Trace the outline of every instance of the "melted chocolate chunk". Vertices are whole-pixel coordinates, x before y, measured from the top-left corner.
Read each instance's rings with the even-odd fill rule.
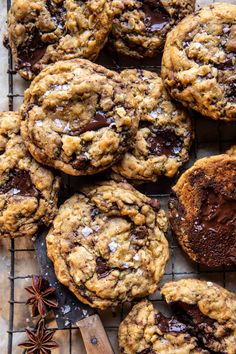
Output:
[[[14,195],[27,196],[32,197],[36,197],[39,195],[39,191],[35,188],[28,172],[20,170],[15,170],[11,172],[10,173],[9,178],[7,182],[4,185],[0,186],[0,193],[4,194],[6,193],[13,196]]]
[[[169,157],[175,157],[178,155],[182,148],[182,142],[178,136],[170,129],[153,129],[153,134],[148,137],[147,142],[150,152],[158,156],[165,155]]]
[[[26,42],[18,47],[17,49],[18,61],[16,66],[16,70],[23,69],[28,70],[32,70],[36,75],[39,71],[38,69],[34,67],[40,60],[44,55],[46,51],[48,44],[43,42],[42,43],[41,36],[39,30],[35,27],[30,31],[30,36]]]
[[[184,333],[188,330],[187,329],[186,325],[180,322],[176,319],[174,317],[168,318],[159,312],[155,316],[155,322],[158,327],[161,331],[163,333],[168,333],[172,332],[179,333]]]
[[[90,164],[90,159],[85,156],[79,156],[81,157],[76,157],[75,161],[72,162],[72,164],[73,168],[74,168],[78,170],[87,170],[89,168]]]
[[[111,269],[107,264],[106,260],[101,257],[98,257],[96,260],[96,271],[98,279],[100,279],[106,277],[110,274],[111,270]]]
[[[94,207],[91,212],[91,217],[93,221],[94,221],[97,215],[99,215],[99,209],[95,207]]]
[[[55,2],[51,0],[46,0],[46,6],[51,15],[51,17],[55,24],[57,28],[62,29],[62,31],[65,27],[65,15],[66,11],[64,6],[63,3],[64,1],[60,4],[53,3]]]
[[[171,304],[172,309],[176,316],[187,325],[194,325],[198,326],[203,324],[212,327],[214,326],[215,320],[203,314],[199,309],[197,305],[194,305],[186,303],[181,301],[177,301],[172,303]]]
[[[132,231],[132,235],[131,236],[136,239],[143,239],[147,237],[148,235],[148,230],[146,226],[137,226],[135,227],[134,227]]]
[[[115,121],[111,118],[106,116],[107,115],[103,112],[98,110],[99,111],[96,111],[94,118],[87,124],[83,126],[80,130],[80,133],[83,133],[89,131],[96,131],[100,129],[108,126]]]
[[[156,354],[156,351],[154,349],[150,347],[151,348],[147,348],[143,350],[138,352],[137,354]]]
[[[144,20],[145,24],[149,31],[153,32],[162,30],[169,21],[169,14],[168,14],[160,0],[141,0],[143,4],[142,8],[146,16]]]
[[[190,231],[189,242],[194,253],[198,254],[201,261],[209,266],[228,265],[236,264],[236,199],[225,195],[217,191],[210,187],[209,187],[203,191],[203,196],[198,217],[194,221]]]

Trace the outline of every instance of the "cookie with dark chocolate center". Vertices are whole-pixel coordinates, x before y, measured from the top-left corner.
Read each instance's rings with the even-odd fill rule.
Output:
[[[193,167],[186,171],[180,178],[177,183],[173,188],[173,194],[169,203],[170,219],[171,225],[182,247],[193,260],[210,267],[236,264],[236,159],[234,156],[222,155],[209,157],[198,160]]]

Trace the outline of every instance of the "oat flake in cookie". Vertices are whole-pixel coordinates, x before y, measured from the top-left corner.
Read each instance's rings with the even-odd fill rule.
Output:
[[[36,160],[44,164],[54,167],[72,175],[81,175],[94,174],[107,168],[117,161],[127,149],[137,131],[138,123],[138,116],[135,109],[137,104],[127,86],[118,73],[110,71],[103,67],[82,59],[76,59],[69,61],[59,62],[46,68],[35,78],[30,87],[25,93],[24,103],[21,110],[24,121],[22,125],[22,135],[29,150]]]
[[[200,263],[210,267],[216,267],[224,265],[232,265],[236,264],[236,157],[225,155],[207,157],[199,160],[181,176],[177,183],[173,188],[173,194],[169,202],[170,222],[179,242],[183,248],[192,259]]]
[[[163,49],[167,33],[184,17],[194,11],[195,5],[195,0],[120,0],[114,2],[118,10],[118,15],[114,18],[110,42],[115,49],[122,54],[137,58],[154,57]]]
[[[213,283],[194,279],[185,279],[174,282],[167,283],[162,287],[161,292],[167,302],[172,310],[172,316],[167,316],[163,314],[150,302],[146,300],[136,304],[128,315],[123,321],[120,326],[118,336],[121,353],[128,354],[206,354],[214,353],[223,354],[235,354],[236,342],[236,295]]]
[[[0,237],[33,236],[36,232],[39,225],[44,224],[49,225],[55,215],[57,208],[57,199],[59,187],[59,179],[54,176],[52,172],[39,165],[29,154],[19,133],[21,120],[19,114],[14,112],[5,112],[0,114],[0,215]]]
[[[170,97],[164,87],[162,79],[156,73],[143,70],[130,69],[132,70],[124,70],[120,75],[126,80],[138,101],[140,120],[138,131],[130,149],[118,163],[112,167],[114,171],[128,179],[140,181],[156,181],[159,175],[165,175],[169,177],[173,177],[183,163],[188,160],[192,135],[192,126],[190,117],[186,110],[178,103],[174,102]]]
[[[194,109],[203,115],[217,120],[236,121],[236,4],[216,3],[206,7],[192,15],[189,15],[174,28],[167,37],[162,63],[162,77],[166,86],[173,98],[181,102],[186,106]]]
[[[111,29],[113,16],[112,5],[112,0],[87,0],[83,1],[77,0],[13,0],[13,1],[8,17],[8,22],[9,40],[17,70],[25,78],[31,80],[47,64],[61,60],[76,58],[86,58],[91,60],[95,60],[106,41],[108,34]]]
[[[127,183],[117,183],[110,181],[86,188],[66,201],[60,208],[52,227],[47,236],[47,249],[49,258],[53,261],[56,274],[59,281],[65,285],[83,302],[100,309],[118,305],[120,303],[143,297],[155,292],[158,283],[164,272],[165,265],[168,259],[168,244],[164,235],[167,229],[167,220],[164,212],[160,207],[158,200],[149,198],[140,193]]]

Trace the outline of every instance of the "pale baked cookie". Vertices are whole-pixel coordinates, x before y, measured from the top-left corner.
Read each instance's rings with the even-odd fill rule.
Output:
[[[170,222],[179,242],[183,248],[192,259],[209,267],[213,267],[236,264],[236,157],[226,155],[207,157],[199,160],[181,176],[177,183],[173,188],[173,194],[169,202]]]
[[[79,0],[14,0],[8,15],[8,22],[9,42],[13,55],[17,70],[22,77],[31,80],[47,64],[61,60],[76,58],[86,58],[91,60],[95,60],[106,41],[108,34],[111,29],[113,16],[112,5],[112,0],[87,0],[83,1]]]
[[[194,333],[198,340],[198,343],[206,349],[208,353],[219,353],[236,354],[236,295],[216,284],[208,281],[203,281],[195,279],[184,279],[178,281],[167,283],[162,287],[161,292],[165,299],[170,305],[177,319],[185,324],[192,333]]]
[[[161,78],[156,73],[143,70],[130,69],[132,70],[125,70],[120,74],[129,85],[139,103],[138,105],[140,112],[140,121],[138,131],[130,149],[118,163],[112,167],[114,171],[128,179],[143,181],[156,181],[159,175],[165,175],[169,177],[173,177],[183,163],[189,159],[189,150],[191,143],[191,139],[193,135],[191,121],[189,114],[180,104],[173,101],[165,89]]]
[[[138,128],[138,116],[136,112],[137,103],[132,94],[127,88],[127,84],[122,79],[119,74],[83,59],[75,59],[69,61],[59,62],[46,68],[35,78],[30,87],[25,93],[24,103],[21,110],[24,121],[22,125],[22,135],[29,150],[36,160],[44,164],[54,167],[72,175],[79,175],[94,174],[107,168],[117,161],[128,148]]]
[[[120,1],[118,0],[114,2],[119,10],[119,14],[114,18],[112,30],[110,38],[111,45],[119,52],[125,55],[137,58],[152,57],[156,56],[163,48],[167,33],[183,18],[194,11],[195,5],[195,0],[124,0]]]
[[[171,31],[167,37],[162,63],[162,77],[167,88],[172,96],[186,106],[192,108],[205,116],[218,120],[236,121],[236,10],[236,5],[227,3],[215,3],[206,7],[192,15],[188,16],[183,20]]]
[[[146,300],[136,304],[128,315],[120,325],[118,335],[121,353],[130,354],[200,354],[220,353],[235,354],[236,342],[236,295],[213,283],[194,279],[186,279],[173,282],[164,285],[161,292],[167,302],[171,307],[173,316],[166,316],[156,309],[152,303]]]
[[[4,112],[0,114],[0,237],[32,236],[36,233],[38,226],[44,224],[49,225],[56,213],[59,185],[59,179],[54,176],[52,172],[41,166],[34,160],[28,152],[22,139],[19,133],[21,121],[19,114],[14,112]]]
[[[46,237],[48,257],[53,261],[55,270],[58,280],[66,286],[83,302],[100,309],[104,309],[111,306],[115,306],[123,302],[142,297],[155,292],[158,283],[164,272],[165,265],[168,259],[168,244],[164,235],[167,229],[167,220],[164,212],[156,199],[151,199],[142,194],[126,183],[111,182],[104,182],[99,185],[84,188],[81,194],[77,194],[70,198],[62,205],[51,229]]]
[[[231,148],[226,151],[226,154],[228,154],[236,157],[236,145],[233,145]]]

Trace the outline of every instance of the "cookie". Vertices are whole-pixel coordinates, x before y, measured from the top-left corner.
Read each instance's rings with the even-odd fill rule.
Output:
[[[108,168],[117,161],[128,148],[130,143],[138,128],[138,116],[136,112],[137,103],[131,92],[128,92],[127,86],[118,73],[113,72],[103,67],[83,59],[75,59],[69,61],[59,62],[47,67],[35,78],[30,87],[25,93],[24,102],[21,111],[24,121],[22,125],[22,135],[29,150],[36,160],[44,164],[54,167],[72,175],[82,175],[93,174]]]
[[[194,279],[184,279],[177,281],[168,283],[163,286],[161,292],[167,302],[171,307],[177,319],[185,324],[188,328],[197,338],[200,346],[207,350],[207,353],[219,353],[236,354],[236,295],[216,284],[211,282]]]
[[[126,183],[116,183],[111,180],[98,185],[84,188],[81,193],[73,196],[62,205],[46,238],[48,255],[54,264],[55,272],[59,281],[69,288],[81,301],[93,307],[101,309],[117,305],[123,302],[142,297],[155,292],[158,283],[164,272],[165,265],[168,259],[168,244],[164,235],[167,229],[167,220],[164,212],[160,207],[158,200],[149,198],[137,191],[130,185]]]
[[[161,292],[170,307],[173,316],[166,316],[156,309],[152,303],[146,300],[136,304],[120,325],[118,335],[120,349],[121,353],[130,354],[164,354],[168,353],[173,354],[200,354],[220,353],[235,354],[236,340],[236,295],[211,282],[207,282],[194,279],[186,279],[173,282],[164,285]]]
[[[113,170],[117,173],[128,179],[143,181],[156,181],[159,175],[164,175],[168,177],[173,177],[184,162],[188,160],[189,156],[189,149],[191,144],[192,132],[192,128],[190,116],[182,106],[171,99],[164,87],[163,82],[157,73],[141,70],[132,69],[130,70],[125,70],[120,74],[129,84],[136,98],[139,102],[138,106],[140,110],[140,121],[138,131],[130,149],[118,163],[113,166]]]
[[[59,185],[59,178],[54,176],[52,172],[39,165],[29,154],[19,133],[21,121],[19,114],[14,112],[4,112],[0,114],[0,215],[0,238],[5,237],[32,236],[37,232],[38,226],[44,224],[49,225],[56,213]]]
[[[173,194],[169,202],[170,222],[179,242],[187,254],[195,261],[210,267],[236,264],[236,157],[226,155],[207,157],[199,160],[181,176],[177,183],[173,188]]]
[[[114,18],[110,41],[111,46],[116,49],[116,51],[129,56],[137,58],[153,57],[162,51],[167,33],[184,17],[194,11],[195,5],[195,0],[127,0],[120,1],[116,1],[116,6],[119,10],[119,14]]]
[[[188,16],[184,19],[171,31],[167,37],[162,63],[162,77],[166,86],[173,98],[179,101],[186,106],[199,112],[203,115],[216,120],[236,121],[236,48],[236,4],[216,3],[205,7],[194,14]]]
[[[226,151],[226,154],[228,154],[236,157],[236,145],[233,145],[231,148]]]
[[[42,70],[47,64],[63,60],[75,58],[86,58],[91,60],[95,60],[106,41],[110,30],[111,30],[113,15],[111,0],[88,0],[84,1],[72,0],[14,0],[8,15],[8,21],[9,43],[12,50],[14,60],[16,64],[16,69],[22,77],[30,80]]]

